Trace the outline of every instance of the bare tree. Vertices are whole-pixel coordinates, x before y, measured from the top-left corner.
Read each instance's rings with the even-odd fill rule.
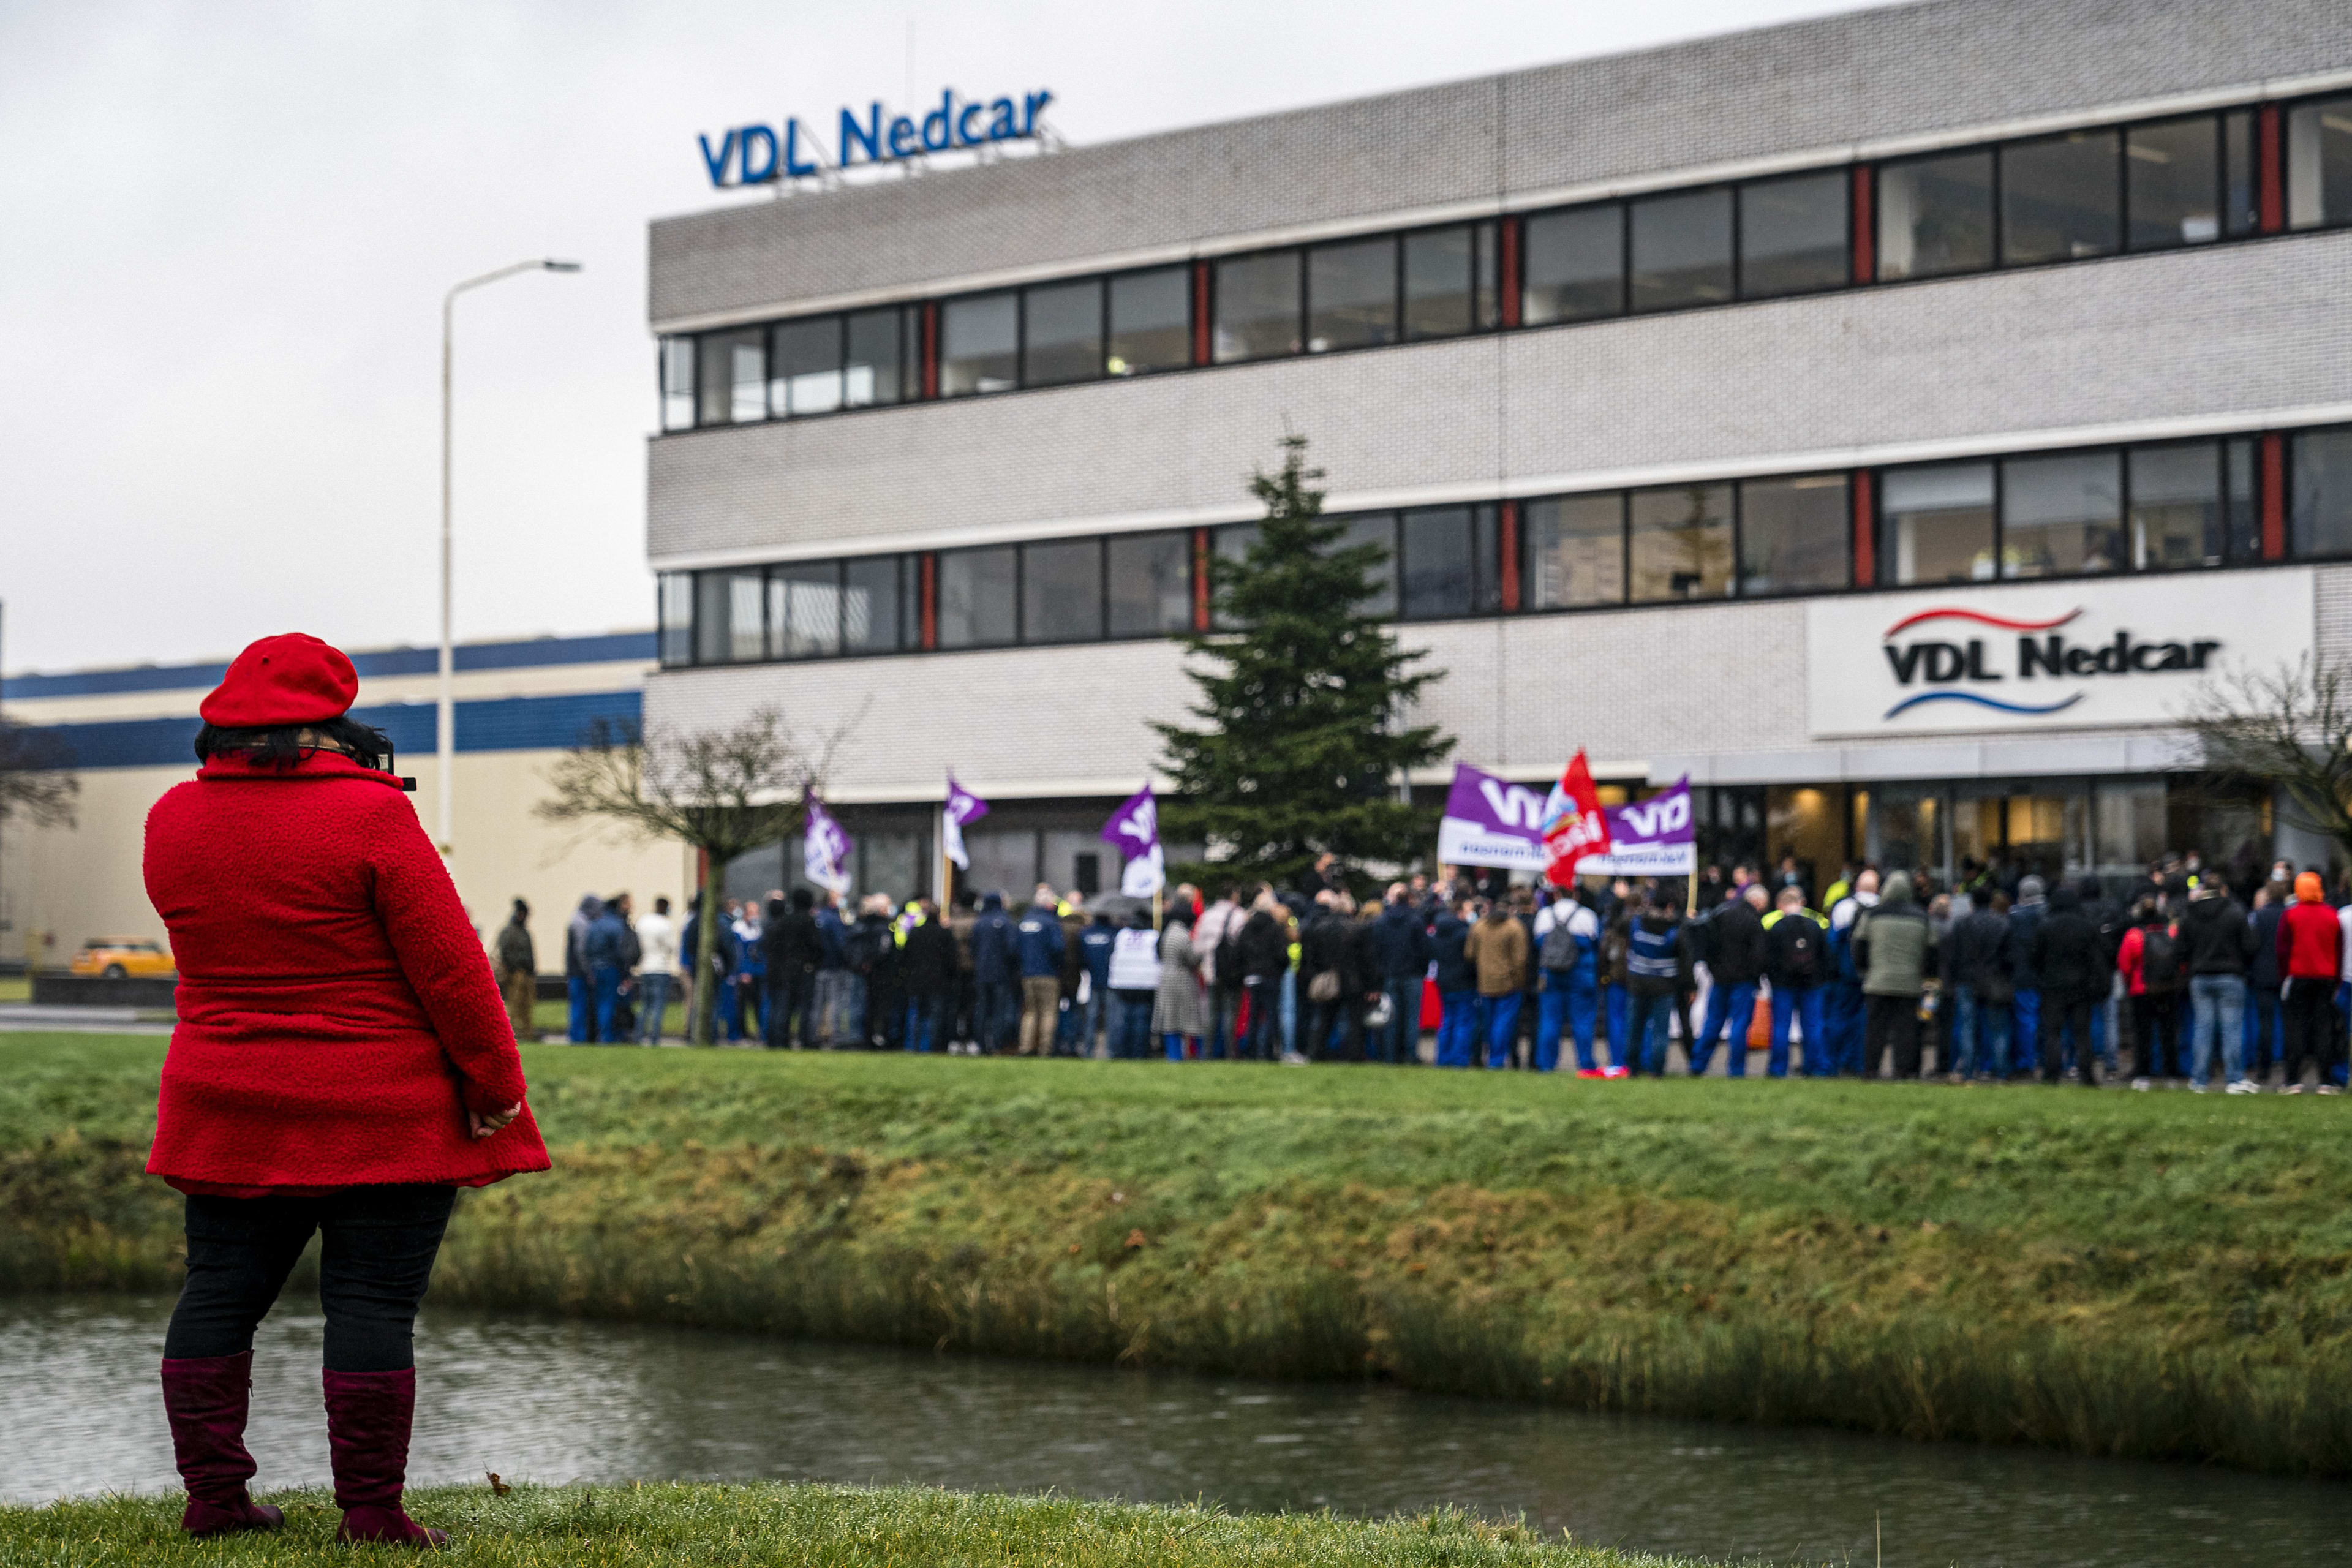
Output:
[[[716,992],[709,980],[722,879],[728,864],[743,854],[784,840],[803,826],[807,796],[821,784],[856,718],[830,733],[804,742],[772,709],[761,709],[730,730],[676,733],[600,721],[550,770],[551,796],[534,809],[549,822],[615,827],[633,838],[681,840],[704,855],[702,884],[698,893],[698,942],[690,961],[695,982],[689,1038],[701,1045],[712,1041]]]
[[[44,730],[0,719],[0,822],[21,816],[37,826],[74,826],[76,822],[73,804],[79,793],[79,780],[70,770],[70,750],[57,737]]]
[[[2326,663],[2308,655],[2292,664],[2235,672],[2204,687],[2182,720],[2201,748],[2200,765],[2210,773],[2261,781],[2283,793],[2299,826],[2326,835],[2352,860],[2352,666]]]

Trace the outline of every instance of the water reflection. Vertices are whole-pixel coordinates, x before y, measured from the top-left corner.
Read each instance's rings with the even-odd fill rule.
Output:
[[[2011,1450],[1889,1443],[1838,1435],[1602,1417],[1369,1389],[1296,1386],[925,1356],[669,1329],[555,1322],[429,1310],[420,1327],[421,1406],[411,1474],[419,1482],[478,1480],[486,1470],[550,1481],[674,1478],[807,1478],[1168,1500],[1206,1496],[1236,1510],[1318,1508],[1370,1515],[1450,1501],[1630,1548],[1789,1562],[1873,1562],[1874,1515],[1884,1521],[1886,1564],[2152,1565],[2352,1562],[2352,1488]],[[7,1388],[0,1499],[20,1502],[104,1489],[163,1489],[176,1485],[152,1377],[166,1302],[66,1298],[0,1305],[0,1385]],[[251,1438],[265,1486],[325,1481],[328,1467],[318,1392],[319,1318],[281,1312],[264,1327]]]

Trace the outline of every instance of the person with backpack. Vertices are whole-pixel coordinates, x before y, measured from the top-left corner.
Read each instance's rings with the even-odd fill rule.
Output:
[[[2066,1070],[2065,1043],[2070,1036],[2079,1080],[2085,1089],[2097,1087],[2092,1019],[2097,1005],[2110,989],[2110,969],[2096,925],[2083,910],[2077,890],[2062,883],[2049,896],[2048,911],[2034,928],[2026,958],[2041,983],[2038,1054],[2042,1082],[2055,1085]],[[2144,941],[2143,964],[2158,956],[2171,963],[2168,937],[2162,949]]]
[[[1581,889],[1565,891],[1536,917],[1536,947],[1542,980],[1533,1065],[1537,1070],[1552,1071],[1558,1066],[1563,1028],[1571,1035],[1578,1071],[1582,1077],[1599,1074],[1593,1053],[1596,1015],[1599,998],[1598,959],[1601,931],[1600,921]]]
[[[1766,1076],[1778,1079],[1789,1074],[1790,1027],[1793,1020],[1801,1031],[1808,1076],[1821,1076],[1815,1061],[1827,1059],[1822,1003],[1828,942],[1825,918],[1806,908],[1801,884],[1782,887],[1774,911],[1763,918],[1767,973],[1770,986],[1771,1031]]]
[[[1705,1076],[1718,1041],[1728,1028],[1727,1075],[1733,1078],[1746,1077],[1749,1030],[1767,963],[1767,943],[1762,917],[1768,896],[1762,881],[1747,879],[1749,868],[1743,865],[1735,875],[1741,878],[1738,892],[1701,922],[1706,930],[1710,984],[1705,1020],[1688,1054],[1691,1076]]]
[[[2220,875],[2208,872],[2193,890],[2180,926],[2192,1008],[2191,1091],[2203,1092],[2209,1085],[2217,1047],[2225,1062],[2225,1092],[2235,1094],[2257,1092],[2245,1072],[2243,1026],[2248,966],[2256,951],[2254,929]]]
[[[1685,949],[1681,911],[1671,900],[1652,903],[1636,892],[1628,898],[1627,988],[1629,994],[1628,1021],[1622,1043],[1617,1046],[1617,1063],[1630,1076],[1664,1076],[1666,1021],[1684,975]]]
[[[899,976],[908,1000],[902,1047],[908,1052],[928,1053],[947,1044],[953,1026],[959,962],[954,938],[933,900],[913,900],[908,909],[911,922],[905,931],[899,952]]]
[[[1990,892],[1987,902],[1953,924],[1943,973],[1951,1001],[1950,1037],[1953,1059],[1948,1065],[1952,1082],[1966,1083],[1980,1079],[1998,1083],[2008,1079],[2011,1060],[2011,1020],[2014,989],[2009,897],[1996,889]]]
[[[1914,897],[1912,876],[1898,870],[1887,877],[1882,900],[1856,921],[1853,938],[1855,963],[1861,973],[1865,1009],[1864,1079],[1877,1078],[1883,1058],[1892,1053],[1894,1076],[1899,1080],[1916,1079],[1921,1072],[1921,1044],[1918,1011],[1927,979],[1937,972],[1937,953],[1927,917]]]

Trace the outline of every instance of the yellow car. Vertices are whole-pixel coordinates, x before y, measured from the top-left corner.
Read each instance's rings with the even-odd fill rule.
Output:
[[[101,937],[89,939],[69,965],[72,974],[116,979],[137,975],[167,975],[175,973],[174,960],[159,942],[145,939],[123,937]]]

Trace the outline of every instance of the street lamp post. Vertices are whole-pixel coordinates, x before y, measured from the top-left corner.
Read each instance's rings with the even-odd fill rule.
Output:
[[[571,260],[540,259],[520,261],[456,284],[444,296],[441,371],[442,427],[440,551],[440,630],[436,723],[437,776],[437,848],[446,858],[453,849],[454,756],[454,692],[452,500],[452,389],[454,306],[459,293],[528,271],[578,272],[582,264]]]

